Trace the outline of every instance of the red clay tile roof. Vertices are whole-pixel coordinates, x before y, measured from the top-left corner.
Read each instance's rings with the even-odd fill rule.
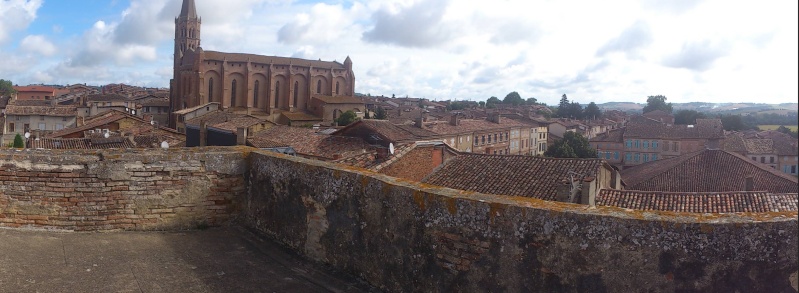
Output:
[[[180,115],[189,113],[208,106],[215,104],[218,106],[221,103],[215,102],[211,102],[205,104],[189,108],[184,109],[177,111],[174,112],[174,114]]]
[[[233,62],[249,62],[265,64],[273,64],[283,66],[291,64],[295,66],[311,66],[324,69],[345,69],[344,65],[338,62],[320,61],[295,58],[281,57],[239,53],[228,53],[213,51],[204,51],[204,58],[208,60],[213,60]]]
[[[410,142],[430,139],[438,136],[437,134],[428,130],[412,127],[414,126],[403,126],[395,125],[388,121],[384,120],[363,119],[351,124],[344,128],[333,133],[334,136],[345,136],[351,132],[368,131],[379,135],[394,143],[401,142]]]
[[[287,143],[277,142],[273,140],[269,139],[265,137],[252,137],[247,139],[247,145],[252,146],[258,148],[267,148],[286,147],[291,146]]]
[[[101,138],[41,138],[37,140],[33,139],[29,140],[30,148],[37,149],[41,148],[44,149],[105,149],[118,148],[122,149],[127,148],[134,148],[136,147],[131,141],[124,137],[116,136],[117,137]]]
[[[773,141],[773,146],[774,150],[778,155],[783,156],[795,156],[799,155],[799,149],[796,147],[799,146],[799,140],[787,134],[776,131],[764,131],[757,133],[757,136],[765,139],[769,139]]]
[[[323,119],[321,118],[308,113],[302,112],[282,112],[281,115],[285,116],[288,120],[293,121],[322,121]]]
[[[358,98],[350,96],[334,96],[318,95],[314,95],[311,97],[321,101],[327,104],[363,104],[363,102]]]
[[[334,161],[337,163],[368,169],[377,172],[393,163],[406,154],[417,147],[417,144],[413,143],[409,143],[396,146],[394,155],[389,154],[388,157],[381,159],[377,159],[378,155],[376,149],[362,154],[341,159]]]
[[[747,154],[771,154],[775,153],[773,146],[773,141],[770,139],[745,139],[743,141]]]
[[[116,94],[94,94],[86,96],[86,100],[89,101],[127,101],[130,99],[127,97],[122,95]]]
[[[502,118],[498,124],[490,121],[479,119],[460,119],[460,125],[456,126],[451,125],[448,121],[440,121],[424,124],[424,129],[442,135],[449,135],[467,133],[479,131],[486,131],[503,129],[507,129],[515,127],[536,127],[538,126],[531,123],[527,123],[517,120],[506,118]]]
[[[723,126],[720,119],[697,119],[697,124],[692,126],[686,125],[668,125],[664,123],[640,116],[634,116],[626,125],[625,137],[656,138],[696,138],[703,139],[717,138],[719,139],[724,138]]]
[[[362,154],[373,150],[373,147],[366,143],[360,138],[320,134],[311,128],[307,128],[284,126],[276,126],[261,131],[255,134],[250,140],[257,142],[256,138],[270,140],[282,146],[291,146],[298,154],[323,158],[328,159],[337,159],[337,156],[348,157]]]
[[[610,142],[623,143],[624,141],[623,139],[626,127],[621,127],[623,128],[613,129],[608,131],[590,139],[590,142]]]
[[[731,152],[744,153],[747,151],[744,142],[743,133],[734,132],[729,134],[725,135],[725,139],[721,143],[721,149]]]
[[[49,100],[14,100],[13,103],[14,106],[32,106],[51,107],[53,103]]]
[[[671,114],[661,110],[656,110],[645,113],[643,113],[642,116],[649,117],[655,117],[674,116]]]
[[[774,193],[794,193],[799,192],[798,182],[796,177],[780,172],[762,164],[753,161],[741,155],[721,150],[704,150],[677,157],[645,163],[621,171],[622,177],[627,184],[627,188],[632,190],[653,191],[684,192],[725,192],[744,191],[747,177],[754,177],[754,190],[762,190]]]
[[[462,154],[451,159],[423,180],[423,183],[476,192],[492,194],[529,197],[550,200],[554,200],[557,195],[557,189],[562,184],[562,180],[570,180],[570,172],[575,172],[583,175],[583,178],[596,176],[598,171],[604,167],[611,168],[600,159],[566,159],[523,156],[501,155]]]
[[[52,93],[57,90],[56,89],[51,87],[41,86],[14,86],[13,88],[19,92],[45,92]]]
[[[22,116],[27,115],[54,116],[75,116],[77,112],[76,107],[72,106],[24,106],[8,105],[6,108],[6,115],[18,115]]]
[[[708,192],[704,193],[643,191],[631,190],[614,190],[602,189],[596,197],[596,205],[612,206],[631,209],[697,213],[710,213],[773,212],[796,211],[799,200],[799,194],[793,193],[774,194],[761,191],[751,192]]]
[[[267,122],[263,119],[251,116],[237,116],[235,117],[231,117],[228,121],[212,125],[212,127],[219,129],[230,131],[236,133],[238,128],[245,128],[262,123],[267,123],[273,125],[271,122]]]

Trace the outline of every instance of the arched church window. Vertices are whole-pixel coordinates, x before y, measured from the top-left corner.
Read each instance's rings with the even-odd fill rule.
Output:
[[[280,83],[281,82],[277,81],[275,87],[275,108],[278,108],[279,103],[280,91]]]
[[[257,109],[258,105],[258,100],[259,86],[259,82],[257,79],[254,84],[253,101],[254,105]]]
[[[212,102],[213,100],[213,85],[214,79],[212,78],[209,79],[208,94],[208,102]]]
[[[317,91],[316,89],[317,94],[321,94],[321,84],[322,84],[321,80],[318,80],[317,83]]]
[[[335,93],[337,95],[339,95],[339,82],[336,82],[336,86]]]
[[[294,90],[294,106],[295,108],[298,107],[298,101],[299,85],[297,81],[295,81]]]
[[[234,79],[232,82],[231,93],[231,99],[230,106],[235,108],[236,104],[237,84],[237,81]]]

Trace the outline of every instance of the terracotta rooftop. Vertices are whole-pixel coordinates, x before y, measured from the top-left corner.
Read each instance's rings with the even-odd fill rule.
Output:
[[[337,131],[332,135],[337,136],[344,136],[351,131],[355,131],[359,128],[362,128],[380,135],[392,142],[411,142],[419,140],[427,140],[438,136],[437,134],[428,130],[414,127],[412,126],[405,126],[395,125],[386,120],[363,119],[351,124],[344,128]]]
[[[606,132],[600,134],[590,139],[591,142],[608,142],[623,143],[624,141],[623,139],[626,127],[621,128],[613,129]]]
[[[317,95],[313,95],[312,98],[317,99],[327,104],[363,104],[362,100],[358,98],[350,96],[335,96]]]
[[[116,94],[94,94],[90,95],[87,95],[86,98],[87,101],[129,101],[128,97],[122,95]]]
[[[308,113],[302,112],[282,112],[281,114],[291,121],[322,121],[323,119],[321,118]]]
[[[130,148],[135,148],[135,144],[126,138],[119,136],[106,138],[48,138],[32,139],[28,140],[31,148],[36,149],[105,149],[117,148],[121,149]]]
[[[643,117],[643,119],[638,118],[631,119],[626,125],[625,137],[658,138],[689,138],[708,139],[715,138],[720,139],[724,138],[724,133],[723,126],[720,119],[697,119],[697,124],[691,126],[687,125],[669,125]]]
[[[320,61],[284,57],[268,56],[240,53],[228,53],[213,51],[204,51],[204,58],[207,60],[214,60],[232,62],[250,62],[264,64],[273,64],[282,66],[286,66],[290,64],[294,66],[313,67],[324,69],[345,69],[344,65],[338,62]]]
[[[75,116],[77,112],[76,107],[72,106],[24,106],[8,105],[6,108],[6,115],[17,115],[24,116],[28,115],[51,116]]]
[[[262,119],[256,117],[250,116],[235,116],[229,118],[226,122],[208,125],[218,129],[225,130],[235,133],[238,128],[245,128],[262,123],[267,124],[274,125],[274,123],[266,121]]]
[[[205,104],[189,108],[184,109],[177,111],[174,112],[174,114],[182,115],[185,114],[201,109],[214,104],[218,106],[221,103],[215,102],[211,102]]]
[[[487,131],[505,129],[516,127],[538,127],[535,125],[512,119],[505,118],[500,120],[500,123],[497,123],[481,119],[461,119],[459,126],[453,126],[447,121],[439,121],[431,123],[424,123],[424,129],[438,134],[447,135],[465,133],[469,133],[479,131]]]
[[[51,107],[52,105],[52,101],[50,100],[20,100],[18,99],[13,101],[13,105],[16,106],[34,106]]]
[[[799,192],[798,182],[796,177],[783,173],[738,154],[721,150],[704,150],[676,157],[646,163],[622,170],[621,174],[627,184],[627,188],[631,190],[679,192],[732,192],[746,190],[746,178],[752,176],[754,181],[754,190],[761,190],[773,193],[794,193]]]
[[[359,155],[374,149],[360,138],[319,134],[314,130],[310,128],[283,126],[276,126],[258,132],[249,139],[253,146],[258,143],[274,143],[279,146],[267,146],[272,147],[290,146],[299,154],[323,158],[329,160]]]
[[[51,93],[55,91],[56,89],[51,87],[41,86],[14,86],[13,88],[19,92],[47,92]]]
[[[252,146],[256,148],[267,148],[286,147],[291,146],[287,143],[277,142],[268,138],[264,137],[252,137],[247,139],[247,145]]]
[[[642,191],[632,190],[612,190],[602,189],[596,197],[596,205],[612,206],[630,209],[698,213],[740,213],[744,212],[751,213],[797,211],[799,197],[797,193],[790,193],[774,194],[761,191],[749,192],[707,192],[703,193]]]
[[[423,180],[423,183],[476,192],[492,194],[529,197],[550,200],[554,200],[557,195],[557,190],[564,179],[570,180],[570,172],[575,172],[583,175],[583,178],[596,176],[598,171],[604,167],[611,168],[600,159],[565,159],[523,156],[467,154],[463,154],[450,160]]]
[[[377,151],[374,149],[365,153],[341,159],[334,161],[337,163],[368,169],[377,172],[394,162],[418,146],[416,143],[407,143],[405,144],[401,144],[395,147],[395,152],[393,155],[389,154],[388,156],[382,159],[378,159]]]

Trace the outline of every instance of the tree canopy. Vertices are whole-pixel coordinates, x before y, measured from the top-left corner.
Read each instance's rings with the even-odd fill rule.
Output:
[[[726,115],[720,117],[723,125],[724,130],[731,131],[738,131],[752,129],[752,126],[749,126],[744,123],[740,115]]]
[[[384,111],[383,107],[377,107],[377,109],[375,111],[373,119],[376,119],[383,120],[387,119],[387,115],[385,109]]]
[[[594,102],[590,102],[586,107],[583,113],[586,119],[596,120],[597,119],[601,119],[602,115],[601,111],[598,106]]]
[[[526,100],[526,104],[529,105],[538,105],[537,99],[531,97]]]
[[[21,135],[18,133],[17,133],[14,139],[13,143],[13,147],[16,148],[24,148],[24,142]]]
[[[493,96],[486,101],[486,107],[489,108],[496,108],[496,105],[503,103],[497,97]]]
[[[566,95],[567,94],[563,94],[559,102],[559,105],[556,114],[557,117],[561,117],[564,118],[569,117],[569,112],[570,110],[569,105],[569,101]]]
[[[544,155],[548,157],[561,158],[597,158],[597,151],[591,147],[587,138],[578,133],[570,131],[566,131],[562,139],[558,140],[551,146],[547,150]]]
[[[679,110],[674,116],[675,120],[675,124],[687,125],[691,125],[696,124],[696,119],[701,119],[706,118],[705,114],[694,110]]]
[[[518,92],[514,91],[506,95],[502,102],[503,104],[516,106],[525,104],[525,102],[518,93]]]
[[[340,126],[344,126],[348,125],[357,120],[357,115],[352,111],[347,111],[340,115],[341,116],[336,119],[337,124]]]
[[[672,113],[673,108],[671,103],[666,103],[667,98],[662,95],[657,95],[655,96],[648,96],[647,103],[643,110],[643,113],[646,113],[657,110],[661,110],[668,113]]]
[[[16,91],[13,87],[13,83],[9,80],[0,79],[0,96],[8,96],[12,94],[16,93]]]

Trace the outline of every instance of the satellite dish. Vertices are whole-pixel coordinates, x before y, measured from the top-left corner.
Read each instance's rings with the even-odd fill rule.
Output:
[[[31,135],[30,132],[26,132],[24,135],[24,136],[27,140],[28,137],[29,139]]]
[[[109,138],[110,136],[111,135],[107,132],[105,133],[104,134],[104,138]]]
[[[390,142],[389,147],[389,151],[392,156],[395,152],[395,148],[392,142],[391,144]]]
[[[154,120],[150,122],[151,125],[155,125],[155,121]]]
[[[163,141],[161,144],[161,148],[164,149],[168,149],[169,147],[169,145],[167,141]]]

